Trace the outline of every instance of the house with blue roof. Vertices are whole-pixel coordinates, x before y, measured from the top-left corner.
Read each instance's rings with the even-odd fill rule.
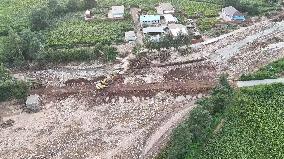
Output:
[[[244,15],[239,12],[238,10],[231,6],[227,7],[226,7],[222,9],[222,13],[220,14],[221,18],[225,21],[244,21],[246,20]]]
[[[140,22],[141,26],[145,26],[145,25],[149,26],[159,24],[161,20],[161,16],[159,15],[141,15],[140,18]]]

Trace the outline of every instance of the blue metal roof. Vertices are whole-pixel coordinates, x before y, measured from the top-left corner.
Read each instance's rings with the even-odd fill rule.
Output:
[[[147,21],[160,21],[160,15],[141,15],[140,18],[140,22]]]
[[[243,16],[233,16],[234,21],[235,20],[238,20],[245,21],[245,17]]]

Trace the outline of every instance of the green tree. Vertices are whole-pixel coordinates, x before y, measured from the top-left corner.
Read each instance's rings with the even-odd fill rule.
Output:
[[[93,8],[97,5],[97,1],[95,0],[84,0],[84,9],[89,9]]]
[[[146,36],[144,40],[144,43],[145,47],[150,49],[151,50],[155,50],[155,49],[159,50],[161,47],[160,43],[156,41],[152,40],[150,36]]]
[[[160,45],[158,45],[162,48],[164,48],[168,49],[174,45],[174,40],[172,36],[168,34],[163,36],[162,36],[160,40]]]
[[[62,14],[65,10],[63,6],[61,6],[58,2],[58,0],[48,0],[48,1],[47,5],[50,11],[53,16]]]
[[[31,62],[31,61],[36,59],[38,53],[41,48],[41,42],[37,36],[38,35],[34,32],[30,32],[32,31],[28,29],[21,31],[20,35],[22,42],[22,54],[25,60]]]
[[[232,101],[233,92],[233,88],[230,85],[227,79],[228,76],[226,75],[221,75],[220,79],[219,80],[219,84],[214,88],[212,92],[212,96],[209,100],[209,104],[207,108],[208,109],[210,110],[211,114],[222,113],[225,109],[228,105],[229,106]]]
[[[241,6],[241,1],[239,0],[223,0],[223,6],[225,7],[232,6],[239,9]]]
[[[48,8],[46,7],[42,7],[44,8],[37,9],[32,11],[30,18],[31,26],[31,30],[33,31],[37,31],[46,29],[49,25],[50,16],[50,12]]]
[[[71,12],[77,11],[82,9],[80,2],[81,1],[75,0],[69,0],[66,5],[68,11]]]
[[[23,65],[24,61],[24,57],[22,53],[23,44],[22,41],[21,37],[12,29],[10,28],[8,32],[8,35],[5,41],[4,40],[3,56],[3,60],[5,64],[11,67],[18,66],[19,66]]]
[[[3,55],[3,61],[6,65],[10,67],[15,67],[22,66],[27,62],[25,61],[30,61],[30,62],[36,59],[37,59],[37,57],[38,53],[42,46],[41,40],[38,38],[36,33],[32,32],[28,29],[26,29],[19,33],[16,33],[14,30],[10,29],[7,37],[5,41],[4,40]]]
[[[181,46],[190,44],[192,39],[192,35],[184,35],[186,34],[179,33],[175,40],[176,42],[177,40],[177,45],[178,47]]]

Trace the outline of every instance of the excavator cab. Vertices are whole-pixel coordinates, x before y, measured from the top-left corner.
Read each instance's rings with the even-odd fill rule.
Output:
[[[116,74],[114,73],[111,74],[111,75],[98,82],[96,85],[96,89],[98,90],[102,90],[106,88],[112,83],[113,83],[114,79],[116,78]]]

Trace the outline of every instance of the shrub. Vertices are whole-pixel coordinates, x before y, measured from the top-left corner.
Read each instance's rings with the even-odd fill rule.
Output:
[[[163,48],[167,48],[168,49],[172,47],[176,48],[177,49],[178,47],[190,44],[192,37],[193,36],[188,35],[184,35],[180,34],[176,37],[175,38],[172,36],[168,34],[169,35],[162,36],[159,41],[152,41],[150,37],[146,37],[144,40],[144,41],[146,48],[160,50]]]
[[[1,65],[0,66],[0,102],[12,99],[12,98],[19,99],[24,99],[27,95],[28,87],[26,83],[21,81],[17,81],[12,78],[9,74],[7,70]]]
[[[10,29],[9,31],[9,35],[8,36],[4,42],[3,51],[3,60],[5,64],[11,67],[15,67],[22,66],[27,62],[25,61],[32,61],[36,59],[38,53],[41,48],[42,44],[40,39],[37,34],[27,29],[17,34],[14,30]]]
[[[97,5],[97,1],[95,0],[84,0],[84,9],[89,9],[93,8]]]
[[[241,1],[239,0],[223,0],[223,5],[224,7],[233,6],[238,9],[239,9],[241,5]]]
[[[0,102],[12,99],[12,98],[19,99],[23,99],[27,96],[27,92],[28,88],[27,84],[23,82],[12,80],[7,80],[3,82],[0,82]]]
[[[49,8],[45,7],[42,8],[33,10],[30,16],[31,30],[33,31],[37,31],[45,29],[49,26],[50,17],[50,13]]]
[[[103,51],[104,49],[104,54],[103,55],[105,60],[108,61],[114,61],[116,58],[118,54],[117,50],[113,47],[105,46],[104,45]]]
[[[118,53],[117,52],[115,48],[107,46],[102,46],[96,45],[95,47],[91,48],[86,47],[86,48],[63,49],[48,49],[41,52],[38,61],[44,61],[52,63],[61,63],[61,62],[65,63],[75,61],[89,61],[93,60],[102,59],[106,61],[111,61],[115,59]]]
[[[197,23],[200,30],[203,31],[208,31],[212,28],[215,27],[216,23],[217,25],[218,19],[215,17],[211,18],[200,18]]]
[[[24,58],[22,52],[22,40],[20,36],[15,32],[13,31],[15,30],[10,29],[8,35],[8,36],[5,40],[3,46],[3,62],[7,65],[11,67],[18,66],[19,66],[23,65],[24,61]]]
[[[82,10],[83,9],[81,5],[80,1],[76,0],[69,0],[66,5],[67,10],[70,12],[79,11],[77,10]]]
[[[22,43],[22,54],[25,60],[30,62],[36,59],[37,55],[37,54],[41,48],[42,44],[41,40],[39,39],[37,34],[34,32],[32,32],[28,29],[24,30],[20,33],[20,35]]]
[[[57,2],[59,1],[57,0],[48,0],[47,7],[48,7],[50,11],[52,16],[60,15],[61,14],[65,12],[66,12],[65,8]]]
[[[214,88],[211,94],[212,96],[204,100],[203,103],[199,103],[202,105],[208,110],[209,110],[212,115],[214,115],[218,113],[223,113],[226,107],[230,105],[232,101],[233,92],[233,88],[230,85],[227,79],[227,75],[222,75],[219,80],[219,84]]]

